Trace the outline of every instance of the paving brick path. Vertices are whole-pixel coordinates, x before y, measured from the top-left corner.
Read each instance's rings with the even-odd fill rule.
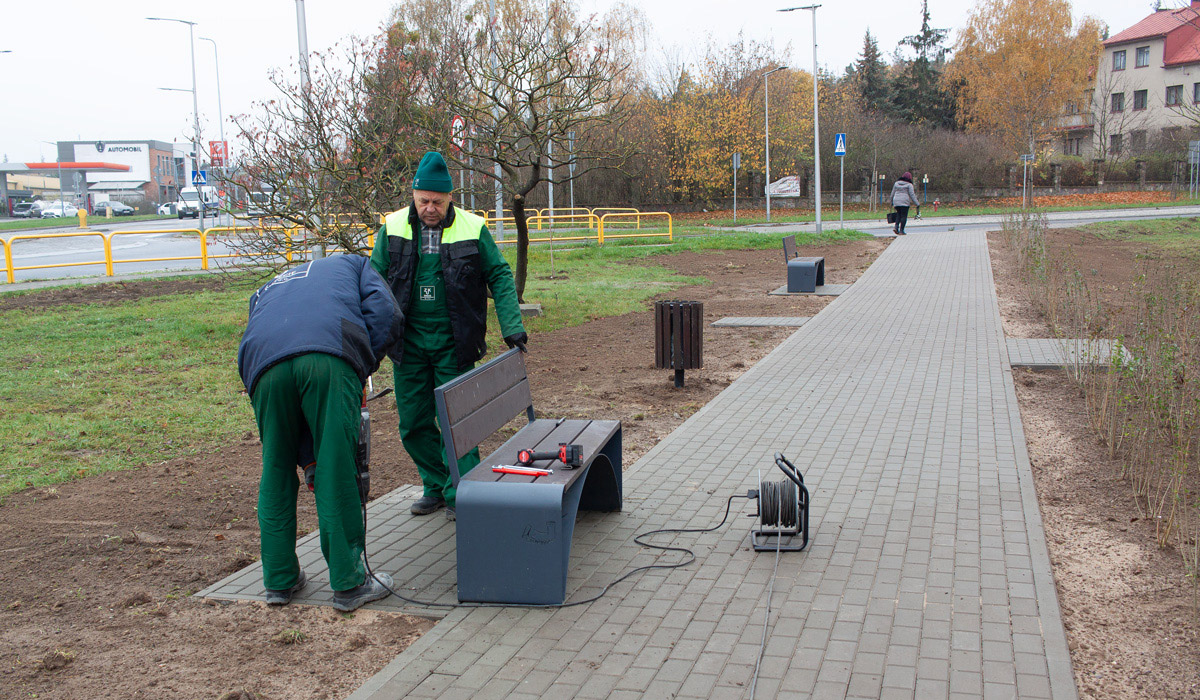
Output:
[[[812,492],[812,541],[806,553],[783,553],[769,602],[775,555],[750,552],[746,536],[754,520],[740,516],[717,533],[675,536],[674,542],[695,549],[699,561],[684,569],[655,571],[618,585],[596,604],[557,610],[489,609],[455,610],[354,694],[354,699],[403,697],[749,698],[768,602],[772,613],[756,691],[759,698],[1075,698],[1076,694],[1015,397],[983,233],[913,234],[894,242],[858,282],[626,471],[626,510],[618,514],[584,514],[576,532],[569,585],[571,599],[588,595],[629,567],[676,556],[652,554],[631,542],[635,533],[659,527],[706,527],[719,521],[728,496],[757,486],[759,471],[774,481],[773,452],[782,451],[801,467]],[[452,525],[439,518],[414,519],[401,512],[409,497],[402,493],[372,511],[372,552],[392,571],[444,601],[453,599]],[[754,507],[738,499],[734,508],[744,515]]]
[[[1011,366],[1044,369],[1067,368],[1075,365],[1106,364],[1110,362],[1116,344],[1110,339],[1029,339],[1009,338],[1006,343]]]
[[[774,326],[799,327],[808,321],[810,317],[724,317],[712,323],[712,327],[770,327]]]

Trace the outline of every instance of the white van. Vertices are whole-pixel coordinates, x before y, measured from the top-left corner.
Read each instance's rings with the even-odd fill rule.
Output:
[[[212,186],[204,186],[199,188],[193,187],[187,187],[180,190],[176,206],[178,218],[182,219],[186,217],[199,218],[202,198],[205,211],[211,211],[214,216],[219,208],[219,200],[216,188]]]

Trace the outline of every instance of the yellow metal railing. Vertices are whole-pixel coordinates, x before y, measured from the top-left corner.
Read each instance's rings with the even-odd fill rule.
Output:
[[[106,276],[112,276],[114,263],[136,263],[174,261],[201,260],[201,269],[208,270],[207,246],[205,244],[205,233],[198,229],[151,229],[153,230],[115,231],[105,235],[106,267]],[[201,243],[199,255],[189,256],[144,258],[115,259],[112,252],[112,239],[119,236],[162,234],[177,233],[194,234],[198,236]]]
[[[669,241],[673,241],[673,220],[669,212],[642,212],[634,210],[637,213],[616,212],[608,213],[599,217],[598,243],[603,246],[605,238],[634,238],[643,237],[666,236]],[[638,229],[640,230],[642,217],[666,217],[668,229],[667,233],[645,233],[611,234],[606,236],[605,231],[606,223],[636,218]]]
[[[591,210],[598,218],[610,213],[615,213],[635,214],[640,213],[640,210],[636,208],[622,207],[598,207]],[[634,223],[637,229],[641,229],[641,221],[638,217]]]
[[[46,234],[36,234],[18,235],[10,237],[4,246],[6,275],[9,283],[15,283],[15,272],[33,269],[46,269],[95,265],[106,265],[106,275],[112,276],[111,247],[108,236],[102,232],[95,232],[88,231],[84,232]],[[15,241],[41,239],[86,237],[89,236],[97,236],[101,238],[105,257],[101,260],[26,266],[15,266],[13,260],[12,245]]]

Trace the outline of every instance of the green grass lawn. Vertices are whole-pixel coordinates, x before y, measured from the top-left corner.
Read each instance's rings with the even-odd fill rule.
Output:
[[[155,297],[120,304],[74,305],[43,309],[0,311],[0,396],[0,498],[28,486],[48,486],[81,476],[139,466],[221,447],[255,428],[251,408],[236,371],[236,353],[245,322],[248,297],[262,280],[236,279],[225,289]],[[759,234],[709,234],[681,237],[668,246],[663,239],[627,239],[602,247],[591,245],[557,250],[551,276],[548,247],[533,247],[525,299],[543,305],[543,316],[526,320],[536,343],[536,334],[647,308],[648,299],[676,288],[706,282],[653,264],[625,265],[622,261],[692,250],[778,248],[778,237]],[[836,242],[871,236],[842,230],[820,237],[798,233],[800,243]],[[376,375],[378,389],[392,385],[390,366],[387,360]],[[489,345],[495,353],[504,348],[492,315]],[[512,264],[516,251],[504,251]]]
[[[1112,240],[1134,241],[1154,245],[1188,257],[1200,257],[1200,219],[1188,217],[1135,221],[1099,222],[1079,227],[1081,230],[1092,233],[1101,238]]]
[[[33,230],[51,228],[78,227],[78,218],[73,216],[50,219],[24,219],[0,222],[0,231],[18,231],[26,229]],[[118,227],[125,223],[159,219],[170,220],[176,217],[165,217],[154,214],[149,215],[134,215],[107,219],[102,215],[91,215],[87,217],[89,227],[103,226],[108,227]]]

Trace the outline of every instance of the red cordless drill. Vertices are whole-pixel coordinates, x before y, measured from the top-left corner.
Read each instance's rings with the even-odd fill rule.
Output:
[[[582,466],[582,445],[561,443],[557,452],[537,452],[527,449],[518,450],[517,464],[523,466],[531,466],[533,462],[539,460],[560,461],[569,469]]]

